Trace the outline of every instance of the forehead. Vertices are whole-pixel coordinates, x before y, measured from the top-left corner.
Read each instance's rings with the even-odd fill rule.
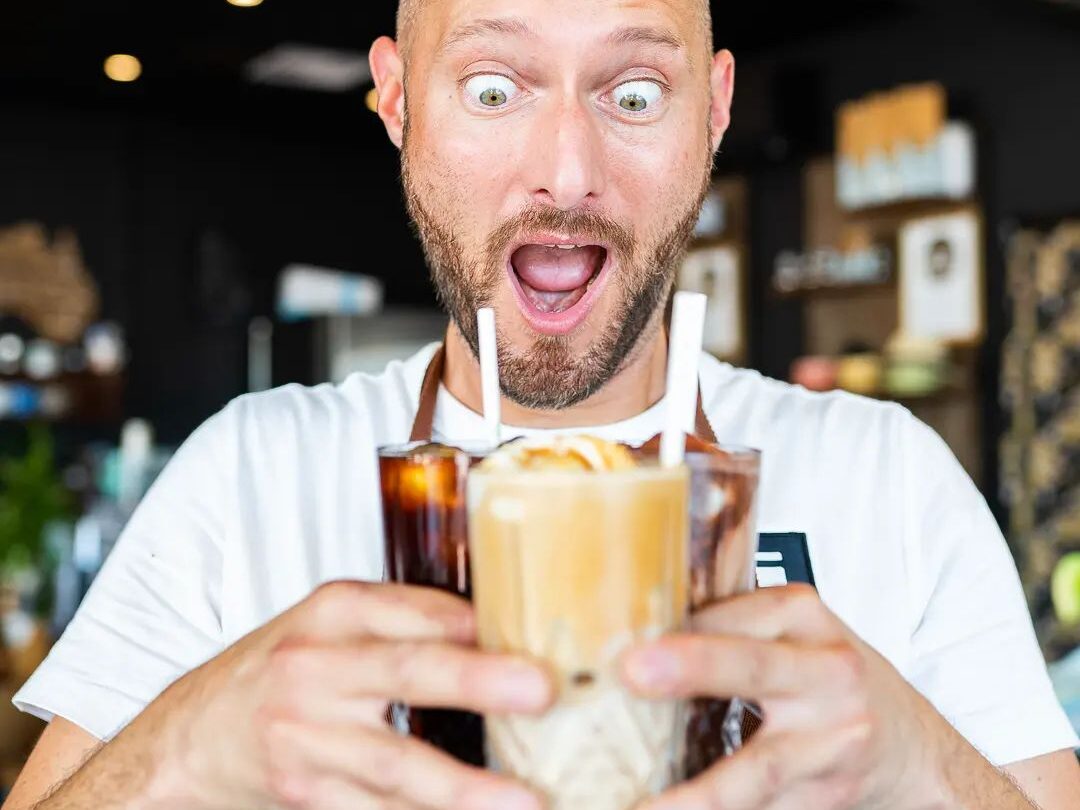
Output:
[[[412,0],[422,4],[414,40],[424,43],[422,50],[429,52],[438,48],[447,40],[478,21],[506,21],[521,28],[540,38],[551,39],[575,37],[579,39],[600,38],[623,26],[652,26],[671,32],[693,50],[706,40],[706,17],[702,12],[704,0]]]

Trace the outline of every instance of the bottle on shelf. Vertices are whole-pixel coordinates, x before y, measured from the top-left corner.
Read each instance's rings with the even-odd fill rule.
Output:
[[[837,198],[843,209],[854,210],[903,201],[927,199],[967,199],[975,192],[975,138],[973,129],[966,122],[947,120],[945,88],[936,82],[902,87],[886,93],[876,93],[864,99],[845,103],[837,110],[837,166],[836,170]]]

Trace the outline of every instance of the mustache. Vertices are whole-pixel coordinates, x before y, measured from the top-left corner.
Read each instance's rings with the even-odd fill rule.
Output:
[[[633,232],[604,214],[594,211],[575,209],[566,210],[544,205],[535,205],[524,209],[498,226],[487,238],[486,253],[493,263],[498,261],[508,247],[520,234],[533,231],[546,231],[569,234],[576,238],[588,239],[609,245],[621,257],[628,259],[633,255],[635,242]]]

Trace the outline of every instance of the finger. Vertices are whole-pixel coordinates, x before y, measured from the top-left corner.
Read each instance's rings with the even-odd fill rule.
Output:
[[[759,810],[768,808],[802,783],[828,773],[841,766],[844,760],[866,744],[869,738],[869,727],[863,723],[822,732],[780,735],[751,742],[746,748],[723,760],[697,779],[679,786],[646,804],[643,810]]]
[[[292,755],[307,769],[315,769],[316,779],[353,780],[387,800],[433,808],[460,808],[466,810],[541,810],[541,802],[532,792],[504,777],[462,764],[451,757],[413,738],[396,735],[388,731],[337,726],[284,725],[275,732],[285,736]]]
[[[345,644],[284,643],[271,654],[270,667],[277,679],[272,686],[273,701],[284,708],[292,707],[313,722],[366,722],[386,701],[401,701],[417,707],[466,709],[478,713],[539,713],[548,707],[554,698],[554,685],[545,670],[527,659],[484,652],[454,644],[438,642],[397,642],[370,640]]]
[[[796,584],[783,587],[760,589],[719,602],[695,614],[692,619],[692,628],[699,632],[721,635],[741,636],[765,640],[785,639],[810,643],[822,643],[847,639],[850,634],[841,621],[826,607],[812,586]]]
[[[867,715],[867,701],[862,690],[852,690],[848,692],[836,691],[826,699],[774,698],[762,703],[761,708],[767,719],[769,732],[776,732],[822,728],[834,723],[852,720]]]
[[[406,640],[441,640],[469,643],[475,641],[475,626],[472,607],[463,599],[435,589],[395,584],[351,581],[334,581],[321,586],[292,611],[293,631],[315,638],[335,640],[376,636]]]
[[[768,641],[720,636],[676,634],[631,649],[622,661],[624,680],[640,694],[651,697],[695,696],[724,698],[736,696],[759,701],[824,692],[842,692],[857,688],[862,674],[862,659],[854,649],[845,645],[822,647],[801,646],[781,641]]]

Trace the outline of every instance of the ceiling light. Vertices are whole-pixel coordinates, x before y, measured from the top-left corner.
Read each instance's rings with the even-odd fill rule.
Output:
[[[134,56],[126,54],[114,54],[105,59],[104,70],[109,79],[119,82],[132,82],[138,79],[142,72],[142,66],[139,60]]]
[[[228,4],[238,7],[246,8],[259,6],[264,0],[227,0]]]
[[[292,43],[286,43],[275,47],[269,51],[250,60],[245,67],[245,74],[250,82],[329,92],[348,92],[370,81],[371,75],[367,57],[365,53]]]
[[[365,103],[368,109],[372,112],[377,112],[378,108],[379,96],[377,88],[372,87],[366,94],[365,99]]]

